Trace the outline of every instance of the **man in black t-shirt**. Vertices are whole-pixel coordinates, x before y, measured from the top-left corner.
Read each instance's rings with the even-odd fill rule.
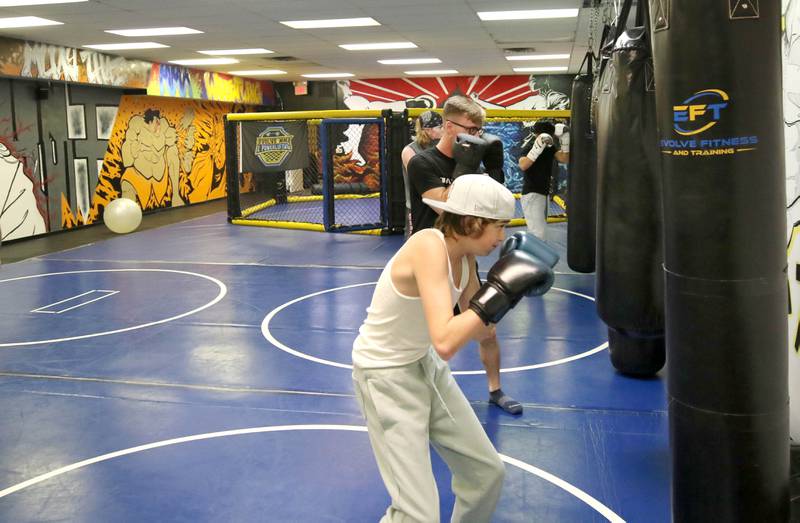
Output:
[[[453,181],[453,174],[456,164],[455,160],[443,152],[438,145],[425,150],[415,155],[410,161],[408,167],[410,187],[409,192],[412,221],[414,225],[414,232],[427,228],[433,227],[438,215],[437,211],[425,204],[421,198],[426,197],[442,201],[446,199],[446,190]],[[447,150],[451,155],[452,147],[452,142]]]
[[[446,201],[448,188],[452,182],[456,163],[453,157],[453,147],[459,133],[465,133],[475,136],[481,136],[486,112],[471,99],[464,96],[457,95],[448,99],[443,108],[443,122],[442,135],[437,145],[417,154],[409,161],[407,170],[410,188],[409,192],[414,233],[420,230],[433,227],[438,216],[438,212],[423,202],[422,197],[440,201]],[[522,414],[522,405],[502,391],[500,381],[500,348],[495,336],[479,343],[480,357],[486,371],[488,382],[490,401],[509,413]]]
[[[554,137],[557,129],[552,121],[540,120],[533,125],[533,132],[523,144],[519,165],[523,173],[523,186],[520,201],[526,221],[528,231],[539,238],[545,240],[548,195],[552,176],[556,160],[563,163],[568,163],[568,151]]]

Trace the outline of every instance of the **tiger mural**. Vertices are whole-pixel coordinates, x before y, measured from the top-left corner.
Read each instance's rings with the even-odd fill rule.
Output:
[[[226,196],[225,164],[224,115],[230,112],[243,112],[246,106],[230,103],[127,95],[122,97],[99,177],[86,223],[93,223],[102,218],[103,211],[109,202],[123,196],[137,201],[144,211],[201,202]]]

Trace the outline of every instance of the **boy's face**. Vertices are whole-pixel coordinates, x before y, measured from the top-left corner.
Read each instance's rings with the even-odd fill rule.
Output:
[[[481,256],[485,256],[489,254],[503,242],[505,238],[505,231],[508,221],[498,221],[487,224],[480,235],[473,239],[475,244],[475,255]]]

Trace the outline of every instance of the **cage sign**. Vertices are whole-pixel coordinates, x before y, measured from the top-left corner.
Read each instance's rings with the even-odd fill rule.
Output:
[[[255,149],[254,153],[266,167],[272,167],[280,165],[292,152],[292,140],[293,136],[289,134],[281,127],[270,127],[260,133],[256,140]]]
[[[262,122],[256,123],[245,122],[242,127],[243,147],[244,151],[251,151],[251,154],[243,154],[243,166],[245,170],[253,172],[271,172],[295,169],[302,169],[308,165],[307,129],[304,122],[271,122],[266,125]]]

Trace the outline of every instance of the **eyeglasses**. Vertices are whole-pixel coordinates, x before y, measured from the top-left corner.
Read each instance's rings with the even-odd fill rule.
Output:
[[[471,127],[465,126],[459,123],[449,119],[445,120],[456,125],[460,127],[465,130],[469,134],[475,136],[481,136],[484,132],[482,127],[472,126]]]

